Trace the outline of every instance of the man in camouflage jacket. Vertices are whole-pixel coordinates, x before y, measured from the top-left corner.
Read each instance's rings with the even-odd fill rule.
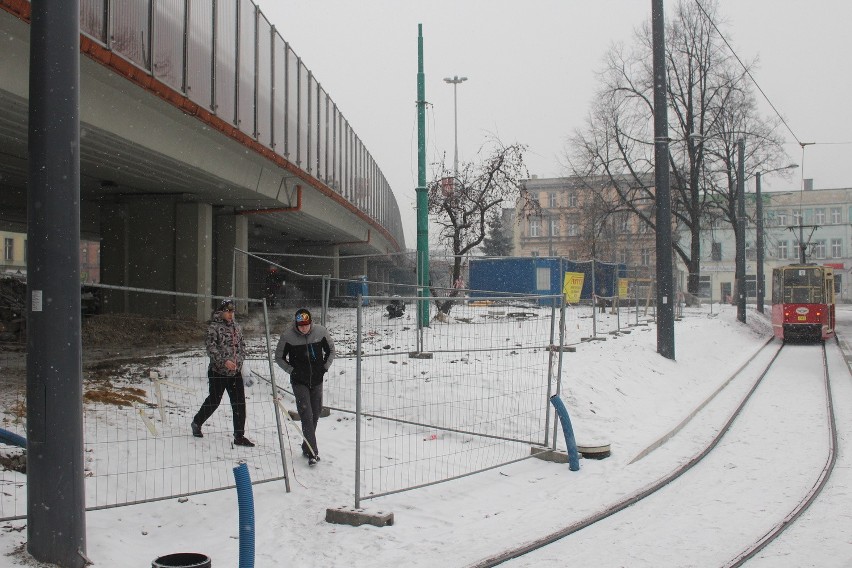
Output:
[[[234,300],[226,299],[221,302],[208,327],[206,338],[206,348],[210,361],[208,368],[208,376],[209,394],[191,423],[193,435],[197,437],[204,437],[200,428],[219,406],[224,392],[228,393],[233,414],[234,445],[253,447],[253,443],[245,437],[246,408],[244,384],[241,371],[246,352],[241,326],[234,320]]]

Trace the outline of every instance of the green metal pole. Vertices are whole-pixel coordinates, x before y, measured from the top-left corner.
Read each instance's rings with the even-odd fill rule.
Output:
[[[425,150],[426,146],[425,133],[425,77],[423,67],[423,45],[422,24],[418,24],[418,60],[417,93],[418,137],[418,177],[417,198],[417,269],[418,297],[422,298],[418,302],[418,327],[429,327],[429,263],[428,222],[428,206],[426,182],[426,173]]]

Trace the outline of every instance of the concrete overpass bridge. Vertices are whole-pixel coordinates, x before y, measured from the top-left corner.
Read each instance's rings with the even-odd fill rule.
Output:
[[[304,255],[281,262],[296,271],[344,277],[367,274],[371,280],[386,280],[405,245],[398,202],[377,164],[322,85],[251,0],[157,0],[153,1],[80,0],[81,12],[81,237],[100,240],[102,283],[204,294],[235,295],[258,297],[264,264],[235,259],[233,249]],[[0,0],[0,193],[0,228],[26,232],[27,145],[30,5],[26,0]],[[209,304],[188,308],[202,318],[209,314]],[[363,255],[388,254],[385,260],[368,263]]]

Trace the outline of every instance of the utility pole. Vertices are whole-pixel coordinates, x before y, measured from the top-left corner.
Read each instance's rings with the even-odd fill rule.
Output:
[[[757,172],[755,176],[756,178],[756,186],[755,190],[756,200],[756,207],[755,211],[756,217],[756,231],[757,265],[756,274],[757,282],[757,311],[764,314],[764,301],[765,297],[764,284],[764,240],[763,211],[761,191],[761,172]]]
[[[670,191],[668,157],[669,159],[669,145],[667,111],[667,82],[665,64],[665,28],[663,0],[652,0],[652,33],[653,55],[654,95],[655,185],[656,220],[656,262],[657,352],[668,359],[675,359],[673,293]]]
[[[428,232],[428,198],[426,185],[425,134],[425,79],[423,59],[423,45],[422,24],[418,24],[418,58],[417,91],[418,145],[418,170],[417,207],[417,294],[420,298],[417,305],[418,328],[429,327],[429,255]]]
[[[736,194],[737,204],[737,210],[736,258],[736,265],[735,280],[737,299],[737,318],[741,323],[746,323],[746,301],[745,278],[745,214],[744,191],[744,166],[745,146],[743,137],[737,140],[738,160],[738,169]]]
[[[28,132],[27,249],[27,349],[26,356],[27,394],[27,551],[38,561],[70,568],[81,568],[87,564],[86,548],[80,274],[80,130],[79,126],[80,58],[79,0],[32,0],[31,5]]]

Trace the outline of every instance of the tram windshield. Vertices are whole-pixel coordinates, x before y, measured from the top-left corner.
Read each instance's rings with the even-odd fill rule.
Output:
[[[824,303],[824,287],[822,270],[818,268],[796,268],[784,270],[783,289],[784,303]]]

